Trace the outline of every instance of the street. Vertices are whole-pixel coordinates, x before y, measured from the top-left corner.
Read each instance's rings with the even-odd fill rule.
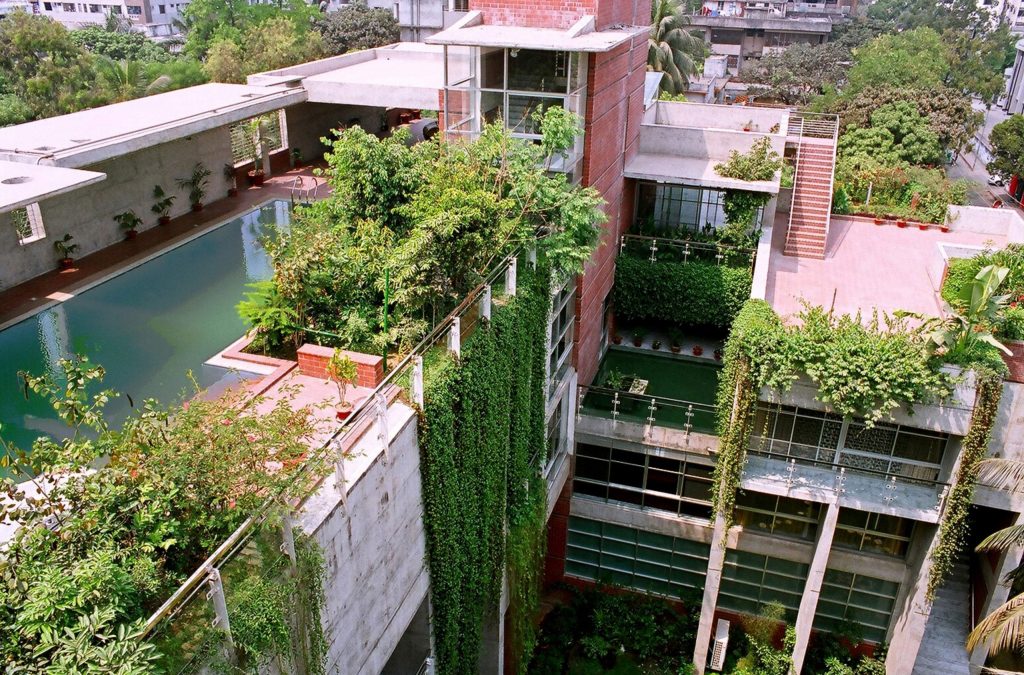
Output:
[[[961,153],[957,161],[947,167],[947,175],[952,179],[966,179],[973,182],[968,192],[968,201],[970,205],[991,207],[997,198],[1003,201],[1003,208],[1015,208],[1024,215],[1024,210],[1006,193],[1005,188],[987,185],[989,174],[986,168],[988,157],[988,136],[994,126],[1009,117],[1001,108],[994,106],[987,110],[980,101],[974,100],[974,108],[985,113],[985,119],[976,137],[975,148],[972,152]]]

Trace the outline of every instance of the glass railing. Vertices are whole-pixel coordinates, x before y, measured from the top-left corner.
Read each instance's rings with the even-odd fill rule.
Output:
[[[609,419],[613,421],[643,425],[648,428],[657,426],[681,430],[688,434],[692,432],[714,435],[716,427],[716,407],[712,405],[660,396],[656,396],[597,386],[578,386],[578,414]]]

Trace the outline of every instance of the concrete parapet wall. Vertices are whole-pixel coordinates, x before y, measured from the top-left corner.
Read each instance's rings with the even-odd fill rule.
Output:
[[[0,214],[0,291],[57,268],[57,256],[52,243],[70,232],[79,248],[75,256],[80,258],[124,239],[124,231],[112,218],[116,214],[132,209],[143,221],[139,231],[157,226],[157,215],[151,212],[153,187],[159,183],[167,194],[177,196],[169,214],[175,218],[190,210],[187,191],[178,188],[176,179],[187,177],[196,163],[201,161],[211,172],[205,202],[223,199],[229,186],[223,174],[223,166],[231,161],[231,148],[228,127],[212,130],[81,168],[107,174],[107,180],[39,202],[46,238],[21,246],[10,222],[10,214]]]

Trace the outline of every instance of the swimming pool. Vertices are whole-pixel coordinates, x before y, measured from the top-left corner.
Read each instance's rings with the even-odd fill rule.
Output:
[[[123,394],[108,405],[108,419],[119,424],[131,410],[125,393],[139,405],[144,398],[156,398],[165,403],[176,399],[190,387],[189,370],[204,388],[234,377],[222,368],[203,365],[205,361],[240,337],[246,328],[234,309],[245,293],[247,283],[270,278],[273,267],[259,240],[275,225],[288,226],[291,206],[287,200],[274,200],[163,253],[0,332],[0,435],[7,441],[27,450],[35,438],[44,433],[62,439],[67,431],[47,403],[34,396],[26,400],[17,372],[57,372],[59,359],[82,353],[107,370],[103,386]]]

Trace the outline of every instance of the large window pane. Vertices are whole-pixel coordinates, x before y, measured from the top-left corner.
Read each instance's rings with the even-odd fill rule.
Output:
[[[508,52],[508,89],[515,91],[547,92],[568,93],[568,53],[561,52],[521,49],[513,49]]]

